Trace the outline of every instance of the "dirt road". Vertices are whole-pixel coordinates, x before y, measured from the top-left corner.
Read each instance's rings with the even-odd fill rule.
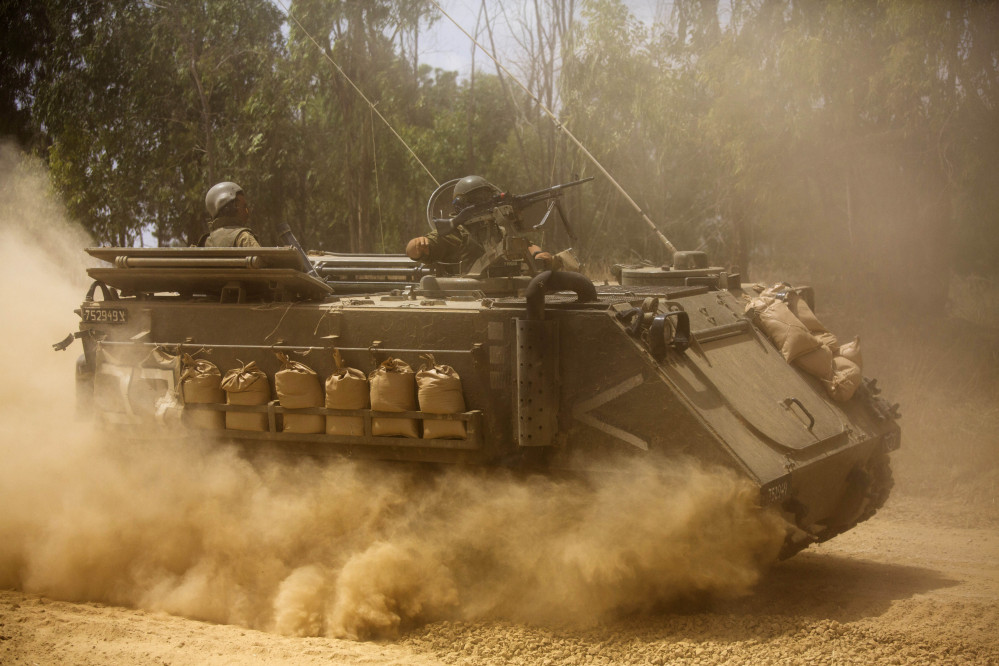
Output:
[[[534,626],[498,621],[471,623],[439,622],[407,629],[393,642],[358,642],[324,638],[290,638],[232,626],[208,624],[163,614],[88,603],[74,604],[7,591],[0,592],[0,663],[9,664],[236,664],[251,663],[482,664],[849,663],[999,663],[999,526],[969,510],[897,495],[879,516],[856,529],[771,568],[751,596],[698,608],[668,608],[649,616],[631,617],[592,627]]]

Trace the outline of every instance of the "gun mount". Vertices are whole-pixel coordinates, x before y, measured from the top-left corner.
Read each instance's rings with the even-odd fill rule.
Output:
[[[576,237],[559,200],[567,190],[594,179],[589,177],[523,194],[498,192],[484,200],[466,206],[454,212],[454,189],[460,179],[454,179],[443,184],[430,197],[427,208],[427,220],[431,230],[441,236],[454,235],[461,235],[482,249],[477,257],[466,265],[441,267],[444,275],[456,272],[460,275],[480,279],[498,276],[533,274],[549,266],[536,266],[529,249],[532,245],[523,235],[546,227],[554,214],[558,216],[570,241],[575,243]],[[548,205],[537,223],[529,224],[526,213],[542,204]],[[566,251],[570,258],[571,269],[579,268],[571,249]]]

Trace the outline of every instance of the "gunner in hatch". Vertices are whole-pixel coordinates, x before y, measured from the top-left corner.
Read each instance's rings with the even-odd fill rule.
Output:
[[[474,228],[467,228],[463,225],[458,225],[451,233],[443,234],[433,231],[426,235],[411,239],[406,245],[406,255],[415,261],[436,264],[459,264],[463,267],[469,266],[485,253],[485,245],[498,240],[490,237],[502,231],[492,224],[481,224]],[[454,187],[453,216],[470,206],[487,202],[493,197],[500,193],[499,189],[480,176],[471,175],[461,179]],[[547,262],[551,260],[551,254],[532,244],[528,249],[535,261]]]

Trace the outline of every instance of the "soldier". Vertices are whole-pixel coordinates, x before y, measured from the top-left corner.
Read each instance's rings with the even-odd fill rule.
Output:
[[[211,231],[200,239],[198,245],[206,247],[259,247],[260,243],[249,226],[250,209],[242,188],[233,182],[222,182],[213,186],[207,193],[205,202],[207,211],[211,220],[209,224]]]
[[[496,229],[491,229],[486,225],[475,233],[459,224],[451,233],[443,234],[433,231],[426,235],[412,239],[407,243],[406,253],[412,260],[438,264],[460,264],[467,267],[484,253],[483,241],[488,239],[478,237],[494,233]],[[480,176],[471,175],[461,179],[454,187],[453,214],[456,215],[469,206],[486,202],[501,191]],[[544,261],[551,259],[551,254],[542,250],[536,245],[531,245],[529,249],[535,260]]]

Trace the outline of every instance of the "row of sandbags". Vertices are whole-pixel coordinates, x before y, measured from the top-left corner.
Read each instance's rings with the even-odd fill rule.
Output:
[[[862,382],[862,362],[859,337],[848,343],[841,345],[836,336],[821,323],[803,298],[786,283],[781,283],[762,291],[759,296],[750,300],[746,310],[756,324],[774,343],[787,361],[821,380],[830,396],[835,400],[848,401]]]
[[[361,370],[344,366],[339,351],[334,351],[336,370],[323,384],[314,370],[277,352],[281,367],[274,377],[274,391],[281,406],[287,408],[369,409],[387,412],[421,411],[432,414],[453,414],[465,412],[465,406],[460,377],[450,366],[437,364],[431,354],[421,357],[426,361],[417,373],[401,359],[388,358],[367,376]],[[266,374],[253,361],[230,370],[223,376],[217,366],[209,361],[185,356],[181,385],[185,403],[244,405],[265,405],[271,400],[271,386]],[[465,438],[466,430],[464,421],[380,417],[371,419],[372,435],[419,438],[421,420],[423,439]],[[364,435],[364,417],[284,413],[282,432],[303,434]],[[255,431],[268,431],[267,414],[254,412],[191,410],[191,423],[198,428]]]

